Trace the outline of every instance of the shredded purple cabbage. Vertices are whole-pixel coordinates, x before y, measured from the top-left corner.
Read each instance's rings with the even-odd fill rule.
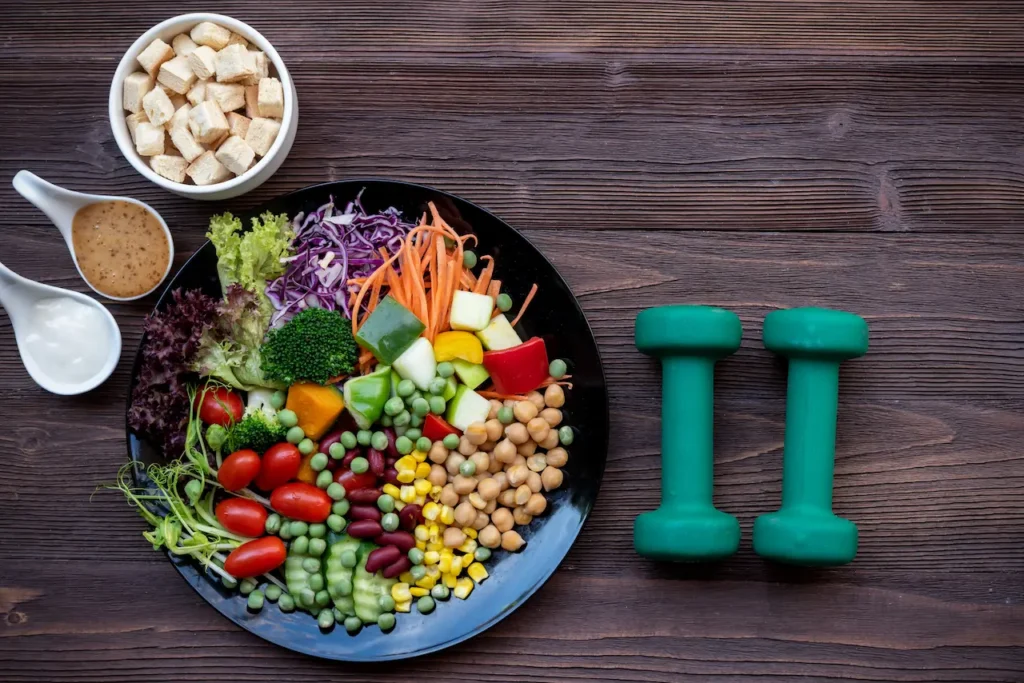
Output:
[[[276,327],[283,325],[296,313],[311,306],[340,311],[350,319],[352,315],[348,302],[350,293],[358,290],[357,285],[347,285],[349,279],[368,276],[384,263],[378,251],[383,246],[392,255],[399,249],[403,238],[415,226],[403,220],[401,212],[392,207],[375,214],[367,214],[360,201],[361,192],[342,212],[337,212],[333,199],[308,215],[298,214],[291,223],[296,236],[290,245],[294,255],[285,260],[288,264],[286,272],[267,286],[266,294],[276,309],[270,323]]]

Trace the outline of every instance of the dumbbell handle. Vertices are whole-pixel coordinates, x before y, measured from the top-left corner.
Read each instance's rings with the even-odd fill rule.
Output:
[[[662,506],[680,508],[694,505],[707,506],[712,505],[713,477],[713,393],[714,359],[688,356],[667,356],[662,358],[663,395],[662,400]]]
[[[839,362],[823,359],[791,358],[789,362],[783,470],[782,507],[806,507],[831,511],[832,501],[839,374]]]

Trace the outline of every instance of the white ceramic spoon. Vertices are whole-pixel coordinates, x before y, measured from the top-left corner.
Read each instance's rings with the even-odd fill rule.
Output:
[[[12,183],[17,192],[48,216],[63,236],[80,276],[98,294],[109,299],[119,301],[128,301],[138,299],[148,295],[161,285],[170,272],[174,257],[174,247],[169,228],[163,218],[150,206],[133,198],[86,194],[72,191],[59,187],[42,179],[29,171],[21,170],[15,176]],[[133,297],[115,297],[98,290],[86,279],[79,266],[72,238],[72,222],[77,211],[83,207],[97,202],[117,200],[128,202],[144,208],[156,217],[163,229],[168,243],[169,251],[167,266],[160,280],[148,291]]]
[[[83,393],[96,387],[109,377],[118,363],[121,352],[121,335],[118,325],[108,310],[101,304],[90,297],[77,292],[39,283],[18,275],[0,263],[0,304],[6,311],[11,320],[22,361],[33,380],[43,388],[55,394],[70,395]],[[105,342],[106,358],[92,376],[74,381],[62,376],[57,369],[43,366],[28,348],[29,338],[33,331],[41,328],[37,319],[41,311],[35,306],[39,301],[66,298],[99,311],[105,328]],[[83,345],[97,340],[79,340]]]

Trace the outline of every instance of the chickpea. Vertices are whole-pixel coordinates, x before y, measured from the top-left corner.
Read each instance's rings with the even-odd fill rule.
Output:
[[[459,504],[455,507],[454,514],[456,524],[460,527],[470,526],[476,519],[477,510],[470,502],[464,502]]]
[[[520,423],[514,423],[509,425],[505,428],[505,432],[507,439],[517,446],[525,443],[529,440],[530,436],[526,426]]]
[[[493,478],[499,485],[499,491],[503,491],[510,487],[508,482],[507,475],[503,470],[494,474]]]
[[[524,505],[529,499],[533,492],[528,485],[524,483],[515,490],[514,502],[518,506]]]
[[[527,467],[532,472],[542,472],[547,466],[546,457],[540,453],[532,456],[527,459]]]
[[[526,465],[526,458],[522,455],[517,453],[511,464],[512,466],[519,465]]]
[[[540,493],[533,493],[523,507],[526,512],[534,516],[537,516],[543,513],[546,509],[547,505],[547,501],[544,495]]]
[[[499,472],[503,469],[504,463],[497,459],[492,450],[488,457],[489,458],[488,471],[493,474]]]
[[[478,446],[487,440],[487,431],[484,423],[480,422],[476,422],[471,424],[467,427],[464,435],[467,441],[473,445]]]
[[[544,401],[547,406],[553,408],[561,408],[565,402],[565,396],[562,387],[556,384],[552,384],[547,387],[544,393]]]
[[[510,439],[506,438],[497,444],[493,452],[494,455],[497,460],[505,464],[510,464],[516,456],[516,446]]]
[[[490,456],[486,453],[478,451],[469,457],[469,461],[473,462],[477,472],[481,473],[489,469],[490,465]]]
[[[445,467],[448,473],[453,476],[459,474],[459,468],[466,459],[463,455],[452,450],[445,461]]]
[[[439,502],[442,504],[453,508],[459,505],[459,494],[455,493],[453,485],[449,484],[444,486],[439,497]]]
[[[474,477],[466,477],[462,475],[456,475],[453,482],[453,487],[456,493],[460,495],[466,495],[477,489],[477,479]]]
[[[538,445],[534,440],[530,440],[525,443],[521,445],[517,449],[517,453],[522,456],[527,457],[533,455],[536,451]]]
[[[490,519],[488,515],[482,511],[478,511],[476,520],[472,526],[475,530],[480,531],[481,530],[490,524]]]
[[[486,452],[492,452],[497,442],[488,440],[479,446],[479,450]]]
[[[546,408],[540,412],[540,416],[547,422],[550,427],[554,427],[558,425],[562,422],[563,416],[561,411],[555,408]]]
[[[547,466],[541,474],[542,486],[545,491],[550,491],[559,488],[563,482],[563,474],[561,470],[551,466]]]
[[[430,474],[428,475],[428,479],[432,485],[442,487],[446,485],[448,480],[448,474],[445,468],[438,464],[435,464],[431,466]]]
[[[471,506],[477,510],[483,510],[487,505],[487,501],[482,498],[478,492],[469,493],[468,500]]]
[[[568,453],[563,447],[556,447],[555,448],[549,449],[546,455],[547,464],[554,467],[564,467],[568,459]]]
[[[431,462],[439,464],[444,464],[449,456],[449,452],[440,441],[433,443],[428,453],[428,457]]]
[[[499,483],[495,479],[488,477],[479,482],[477,487],[481,497],[486,501],[496,499],[501,490]]]
[[[559,444],[559,439],[558,430],[554,429],[550,429],[548,435],[545,439],[538,443],[538,446],[547,450],[557,447]]]
[[[501,540],[501,547],[507,551],[512,552],[518,551],[525,543],[521,536],[514,530],[509,530],[502,533]]]
[[[507,472],[507,481],[510,486],[517,487],[525,483],[529,473],[527,466],[522,464],[510,467]]]
[[[527,396],[529,401],[534,404],[538,410],[544,409],[545,405],[543,396],[540,392],[535,390],[530,392]]]
[[[443,542],[446,547],[451,548],[456,548],[462,545],[466,540],[466,535],[460,528],[454,527],[449,527],[445,529],[443,536]]]
[[[517,402],[516,400],[512,399],[506,399],[503,403],[504,406],[510,408],[514,410],[514,407]]]
[[[470,456],[477,450],[476,446],[470,441],[468,437],[464,434],[460,439],[457,449],[459,453],[466,457]]]
[[[536,472],[531,471],[527,479],[526,486],[528,486],[533,493],[539,493],[542,489],[542,484],[541,475]]]
[[[496,501],[503,506],[509,508],[515,507],[515,490],[510,488],[502,492]]]
[[[482,510],[485,514],[490,515],[496,511],[497,507],[497,500],[492,500],[487,502],[486,506]]]
[[[506,508],[499,508],[491,517],[491,523],[495,526],[498,531],[502,532],[507,531],[513,528],[514,522],[512,512]]]
[[[494,526],[489,524],[478,532],[478,543],[484,547],[491,548],[495,548],[499,546],[501,542],[501,532]]]
[[[514,416],[521,423],[525,424],[538,415],[538,407],[529,401],[518,401],[513,409]]]
[[[487,436],[487,441],[498,442],[503,436],[504,430],[504,426],[500,421],[495,418],[491,418],[485,423],[485,427]]]
[[[512,513],[515,524],[521,526],[528,526],[532,521],[532,516],[522,507],[516,507]]]
[[[490,409],[488,413],[488,420],[496,419],[498,411],[503,407],[503,403],[495,399],[492,399],[489,401],[490,405]]]
[[[527,430],[530,437],[535,441],[543,441],[548,435],[551,429],[549,424],[541,417],[534,417],[527,425]]]

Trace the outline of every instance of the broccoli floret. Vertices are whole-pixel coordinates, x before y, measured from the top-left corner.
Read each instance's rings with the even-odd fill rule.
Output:
[[[254,409],[250,408],[246,412],[241,420],[229,429],[225,443],[229,452],[234,452],[241,449],[251,449],[261,454],[274,445],[285,440],[287,429],[280,424],[276,416],[271,416],[259,408]]]
[[[266,379],[290,385],[298,381],[308,381],[322,384],[339,375],[351,373],[358,359],[358,349],[351,330],[351,322],[339,313],[319,308],[307,308],[297,314],[281,328],[270,331],[267,340],[261,348],[262,369]]]

